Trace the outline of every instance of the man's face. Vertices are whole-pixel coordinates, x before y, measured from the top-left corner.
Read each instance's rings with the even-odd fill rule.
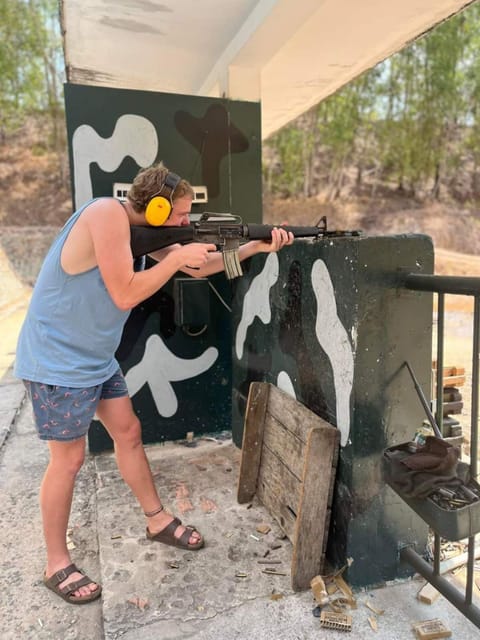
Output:
[[[190,215],[192,203],[192,198],[188,196],[185,196],[178,198],[174,201],[170,215],[163,226],[184,226],[190,223],[189,215]]]

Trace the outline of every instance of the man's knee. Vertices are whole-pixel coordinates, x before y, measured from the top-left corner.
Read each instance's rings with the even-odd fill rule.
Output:
[[[131,447],[131,448],[142,445],[141,426],[139,419],[133,414],[125,425],[114,433],[114,440],[117,445]]]
[[[69,475],[76,476],[84,463],[85,457],[85,448],[75,447],[74,448],[58,449],[51,457],[51,464],[60,468]]]

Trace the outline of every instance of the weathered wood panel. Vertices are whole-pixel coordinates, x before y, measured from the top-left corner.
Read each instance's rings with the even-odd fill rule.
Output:
[[[263,446],[279,459],[296,477],[301,482],[303,470],[303,456],[306,444],[285,428],[283,424],[273,417],[269,411],[267,411],[265,418]]]
[[[268,383],[253,382],[250,387],[244,428],[242,456],[238,492],[239,503],[251,500],[255,493],[278,523],[293,545],[291,573],[292,587],[297,591],[309,588],[311,579],[323,569],[330,517],[336,466],[338,457],[339,431],[291,397]]]
[[[239,481],[237,495],[238,502],[242,504],[250,501],[255,494],[261,455],[265,417],[270,389],[268,385],[264,385],[252,383],[249,389],[245,419],[245,427],[243,435],[242,452]]]
[[[304,460],[304,471],[301,485],[302,491],[299,511],[297,515],[292,563],[292,587],[296,590],[308,589],[312,577],[322,573],[324,562],[324,544],[328,536],[329,510],[329,497],[335,474],[333,465],[336,458],[339,440],[339,432],[330,425],[324,422],[320,427],[310,429]]]

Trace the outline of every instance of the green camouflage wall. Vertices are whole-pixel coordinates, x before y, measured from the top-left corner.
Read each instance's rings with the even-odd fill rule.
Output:
[[[114,183],[130,183],[140,168],[162,160],[174,172],[187,179],[193,185],[207,187],[208,203],[193,203],[192,212],[196,214],[206,211],[239,213],[245,222],[261,222],[261,160],[260,105],[256,103],[152,92],[66,84],[65,98],[73,197],[76,208],[93,197],[112,196]],[[180,326],[177,319],[184,315],[175,292],[175,278],[133,311],[127,323],[117,357],[125,374],[135,409],[142,422],[144,443],[184,438],[187,432],[202,433],[231,429],[231,316],[227,308],[230,304],[231,287],[221,274],[209,279],[216,291],[200,282],[183,297],[189,314],[199,321]],[[113,446],[101,423],[94,421],[89,434],[89,450],[98,451]]]
[[[250,382],[254,380],[271,382],[289,393],[341,430],[341,444],[327,554],[328,560],[339,568],[352,558],[347,577],[351,585],[373,585],[403,575],[406,569],[398,565],[398,546],[414,542],[425,548],[427,527],[385,484],[382,477],[382,454],[386,447],[410,440],[426,417],[410,378],[402,363],[408,359],[429,398],[431,378],[432,297],[428,294],[408,291],[401,287],[402,275],[409,272],[433,273],[433,250],[429,237],[412,235],[387,237],[326,239],[312,242],[301,240],[281,253],[252,258],[247,274],[236,282],[234,301],[233,346],[233,428],[235,443],[241,445],[245,404]]]

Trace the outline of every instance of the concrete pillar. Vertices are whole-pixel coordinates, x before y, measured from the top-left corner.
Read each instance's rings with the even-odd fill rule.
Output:
[[[433,273],[433,248],[429,237],[418,235],[384,237],[332,238],[315,241],[301,240],[278,254],[255,256],[246,267],[246,275],[235,282],[233,309],[233,438],[240,447],[246,398],[251,380],[267,381],[294,395],[298,400],[339,428],[341,435],[340,456],[333,503],[327,558],[337,568],[349,562],[348,579],[352,586],[374,585],[408,574],[409,570],[398,563],[398,550],[402,545],[415,543],[421,552],[426,544],[427,526],[385,483],[382,476],[383,450],[388,447],[412,439],[425,416],[412,382],[403,364],[408,359],[428,398],[431,390],[432,332],[432,295],[405,290],[401,285],[404,273]]]

